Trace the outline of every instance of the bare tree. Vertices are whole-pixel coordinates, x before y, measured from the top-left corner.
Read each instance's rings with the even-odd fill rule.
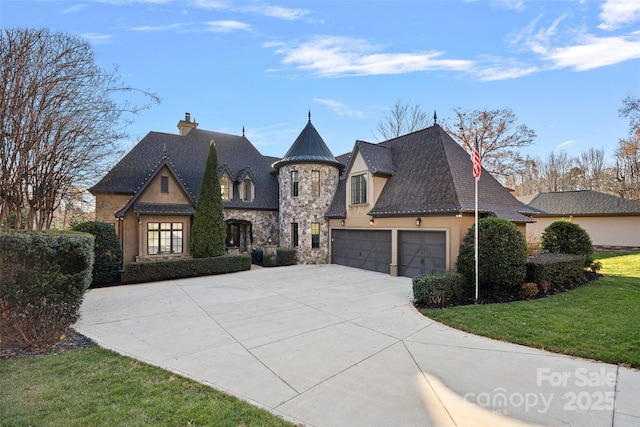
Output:
[[[620,140],[615,153],[616,163],[616,172],[614,190],[620,197],[631,199],[640,200],[640,132],[635,135]]]
[[[132,116],[160,100],[156,95],[126,86],[120,81],[117,69],[106,71],[96,66],[90,45],[80,38],[43,29],[7,29],[0,33],[0,170],[0,218],[8,219],[12,214],[16,217],[15,228],[21,228],[24,221],[28,230],[49,228],[56,208],[74,185],[84,185],[101,173],[114,151],[114,144],[126,136],[125,128]],[[128,102],[114,100],[114,94],[142,94],[148,103],[141,107]],[[27,215],[23,216],[23,207],[27,207]]]
[[[599,191],[603,191],[604,187],[605,168],[604,159],[604,149],[598,149],[591,147],[588,151],[581,153],[580,157],[577,161],[582,174],[580,186],[584,189]]]
[[[576,159],[568,156],[566,152],[562,151],[558,153],[551,152],[545,161],[540,161],[540,187],[542,191],[550,191],[554,192],[563,191],[567,191],[576,189],[576,181],[578,174],[576,168]]]
[[[640,133],[640,97],[630,94],[622,100],[623,104],[618,111],[620,116],[624,117],[629,119],[629,135],[632,135]]]
[[[378,140],[386,140],[401,136],[412,132],[426,128],[432,124],[432,120],[421,108],[418,104],[413,105],[405,104],[401,100],[397,100],[391,110],[377,125],[377,131],[379,135]]]
[[[446,130],[461,145],[470,153],[475,141],[478,137],[481,158],[483,167],[495,177],[504,183],[507,177],[515,173],[525,167],[525,159],[519,154],[519,149],[531,145],[536,136],[535,132],[523,124],[517,124],[517,118],[511,109],[507,108],[494,110],[481,110],[465,111],[456,107],[454,123],[445,123]]]

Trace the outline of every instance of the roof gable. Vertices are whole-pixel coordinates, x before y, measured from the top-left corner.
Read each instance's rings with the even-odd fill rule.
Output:
[[[165,155],[170,161],[192,198],[197,200],[211,141],[215,141],[219,164],[234,178],[245,168],[250,168],[255,186],[255,198],[250,202],[242,201],[237,197],[224,202],[224,207],[236,207],[274,210],[278,210],[278,184],[275,171],[271,166],[274,158],[262,155],[246,137],[233,135],[194,128],[184,136],[153,132],[148,134],[108,173],[90,190],[93,194],[100,193],[123,193],[134,194],[138,189],[141,177],[150,175],[155,169],[157,159]]]

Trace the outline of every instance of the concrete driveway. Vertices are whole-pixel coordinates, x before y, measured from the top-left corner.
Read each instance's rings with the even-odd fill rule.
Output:
[[[525,425],[567,426],[640,426],[640,371],[573,358],[483,338],[457,331],[423,317],[411,305],[411,280],[335,265],[307,265],[254,270],[232,274],[90,290],[86,295],[76,329],[104,347],[194,379],[241,398],[292,421],[309,426],[502,426]]]

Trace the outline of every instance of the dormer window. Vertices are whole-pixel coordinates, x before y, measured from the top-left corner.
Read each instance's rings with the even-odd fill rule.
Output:
[[[358,175],[351,176],[351,203],[355,205],[358,204],[363,204],[367,203],[367,191],[366,174],[362,174]]]
[[[220,180],[221,193],[222,199],[226,201],[231,199],[230,182],[228,176],[224,175]]]
[[[253,191],[254,187],[252,182],[250,178],[245,178],[242,184],[243,191],[242,198],[243,201],[249,202],[253,200]]]

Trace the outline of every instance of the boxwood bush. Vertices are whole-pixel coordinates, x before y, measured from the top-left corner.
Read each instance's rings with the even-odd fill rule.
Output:
[[[71,232],[36,232],[30,233],[17,232],[0,234],[0,345],[34,351],[48,348],[63,337],[67,328],[77,320],[78,313],[84,294],[91,282],[94,252],[94,238],[91,234]]]
[[[449,272],[445,273],[420,275],[413,278],[413,289],[414,303],[417,305],[443,305],[457,302],[463,298],[463,291],[465,282],[465,278],[462,274],[455,272]]]
[[[512,222],[504,219],[490,217],[478,220],[479,234],[479,285],[480,289],[486,289],[490,286],[495,293],[502,294],[511,294],[517,291],[520,286],[524,281],[526,273],[527,253],[527,244],[525,238]],[[457,260],[457,271],[464,276],[468,284],[475,283],[475,266],[474,243],[475,224],[468,231],[463,240]]]
[[[546,282],[551,290],[556,292],[572,288],[585,282],[584,262],[585,258],[583,255],[548,253],[543,253],[529,259],[527,263],[527,281],[540,284]]]
[[[207,275],[223,274],[251,269],[251,256],[242,254],[244,255],[225,255],[217,257],[190,259],[190,258],[137,262],[125,264],[124,281],[127,283],[136,283],[166,280]]]
[[[541,240],[540,245],[543,252],[583,255],[584,259],[584,266],[588,267],[592,265],[594,252],[591,238],[587,232],[579,224],[564,220],[560,220],[552,223],[546,227],[541,236]]]
[[[82,223],[73,226],[72,229],[76,231],[85,232],[95,236],[94,257],[94,262],[91,287],[99,287],[104,286],[118,282],[122,265],[122,250],[114,226],[104,222],[91,221]]]

